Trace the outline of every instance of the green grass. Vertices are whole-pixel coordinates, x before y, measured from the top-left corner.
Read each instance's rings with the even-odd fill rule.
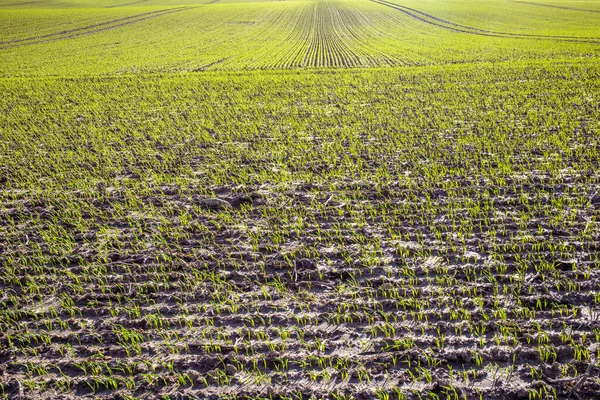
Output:
[[[600,90],[598,4],[590,1],[383,1],[343,0],[202,3],[51,0],[0,4],[0,398],[174,398],[381,399],[530,398],[591,398],[600,391],[597,358],[600,354],[600,226],[597,219],[600,202]]]
[[[405,2],[401,4],[429,15],[422,20],[423,15],[381,3],[364,0],[294,1],[197,4],[144,2],[121,7],[83,7],[75,3],[46,3],[34,9],[34,3],[21,7],[2,6],[1,76],[59,76],[151,72],[185,72],[206,70],[287,69],[319,67],[369,67],[525,60],[597,58],[600,39],[596,13],[535,6],[512,2],[510,7],[496,2]],[[495,36],[486,36],[481,30],[493,31]],[[467,26],[456,31],[457,25]]]

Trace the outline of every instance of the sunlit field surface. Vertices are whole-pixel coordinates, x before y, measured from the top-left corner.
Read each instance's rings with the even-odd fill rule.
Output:
[[[0,0],[0,399],[500,399],[597,399],[600,392],[600,3],[596,1],[388,0],[182,1],[138,0]]]

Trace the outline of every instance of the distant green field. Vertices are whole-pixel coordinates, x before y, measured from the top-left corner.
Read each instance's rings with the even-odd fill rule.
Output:
[[[600,38],[598,2],[552,3],[493,1],[405,1],[401,3],[379,0],[354,0],[246,2],[219,1],[210,3],[145,1],[129,2],[65,1],[52,0],[13,2],[0,5],[0,26],[1,76],[68,76],[86,74],[121,74],[145,72],[190,72],[210,70],[285,69],[320,67],[379,67],[522,60],[587,59],[597,57]]]
[[[450,399],[596,399],[600,389],[600,2],[572,0],[316,0],[312,1],[0,0],[0,399],[208,399],[353,400]]]

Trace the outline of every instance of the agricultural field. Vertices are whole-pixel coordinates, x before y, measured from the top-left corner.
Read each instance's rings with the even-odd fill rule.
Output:
[[[600,2],[589,0],[287,0],[283,1],[185,0],[0,0],[0,399],[380,399],[600,399]]]

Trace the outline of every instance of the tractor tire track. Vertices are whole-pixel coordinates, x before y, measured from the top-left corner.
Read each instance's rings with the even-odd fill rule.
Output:
[[[136,1],[128,3],[115,5],[103,7],[106,8],[115,8],[129,6],[141,3],[147,2],[149,0],[138,0],[140,1]]]
[[[43,1],[41,0],[38,0],[34,1],[30,1],[19,3],[15,3],[0,5],[2,7],[13,7],[27,5],[33,4],[40,3]]]
[[[222,63],[228,60],[229,58],[230,57],[225,57],[212,62],[202,66],[193,70],[190,71],[193,72],[204,72],[208,69],[214,66]]]
[[[0,49],[7,49],[48,42],[63,40],[100,32],[128,25],[150,19],[189,9],[189,6],[184,8],[173,8],[165,10],[154,11],[135,15],[114,20],[79,28],[59,32],[50,34],[27,38],[14,40],[10,41],[0,42]]]
[[[449,24],[437,22],[435,20],[443,21],[433,17],[434,21],[427,19],[423,16],[419,16],[419,14],[427,15],[423,13],[407,11],[412,9],[382,0],[371,0],[371,1],[381,5],[383,5],[402,12],[407,15],[417,20],[428,24],[457,32],[464,33],[476,34],[486,36],[501,36],[496,34],[489,34],[479,31],[475,29],[471,30],[468,30],[460,28],[456,28],[448,25],[457,25],[455,24]]]
[[[475,31],[479,32],[492,34],[499,35],[522,36],[532,37],[549,38],[574,39],[595,39],[593,38],[587,38],[575,36],[546,35],[524,34],[495,31],[472,27],[455,23],[447,20],[442,19],[415,9],[389,2],[385,0],[379,0],[389,4],[393,4],[406,9],[410,10],[423,16],[434,20],[444,24],[450,25],[456,27]]]
[[[600,13],[600,10],[581,9],[579,8],[564,6],[556,5],[541,3],[536,3],[532,2],[524,1],[513,0],[514,3],[518,3],[523,4],[537,6],[560,9],[576,11],[594,13]]]
[[[57,32],[55,33],[14,40],[0,42],[0,44],[6,44],[22,42],[27,41],[37,40],[51,37],[64,35],[81,31],[112,24],[143,16],[163,12],[166,10],[158,10],[160,11],[155,11],[144,13],[134,15],[100,23],[79,28]]]
[[[454,23],[414,9],[384,0],[371,0],[371,1],[391,8],[402,12],[412,18],[431,25],[457,32],[485,36],[508,38],[535,39],[545,39],[575,42],[598,43],[600,38],[572,36],[548,35],[526,34],[515,33],[487,30]]]

